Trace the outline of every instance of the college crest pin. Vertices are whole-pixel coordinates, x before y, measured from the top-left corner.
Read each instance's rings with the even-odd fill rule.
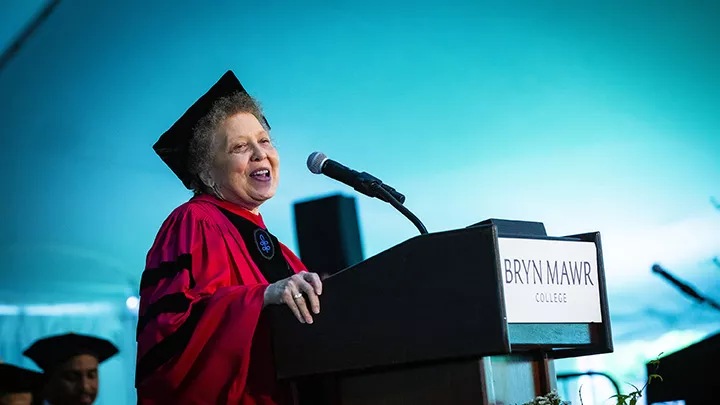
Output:
[[[275,252],[275,248],[273,244],[272,239],[269,233],[265,229],[259,228],[254,231],[254,239],[258,250],[263,257],[270,260],[274,257]]]

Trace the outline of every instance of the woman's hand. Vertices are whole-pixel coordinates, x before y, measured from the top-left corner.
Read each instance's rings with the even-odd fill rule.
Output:
[[[306,272],[305,270],[290,277],[278,281],[268,286],[264,295],[264,306],[272,304],[284,304],[288,306],[296,317],[302,323],[313,324],[313,319],[307,305],[308,300],[313,313],[317,315],[320,311],[319,296],[322,292],[322,282],[319,276],[315,273]]]

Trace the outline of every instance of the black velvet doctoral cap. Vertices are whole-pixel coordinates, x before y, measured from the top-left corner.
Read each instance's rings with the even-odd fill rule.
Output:
[[[75,356],[86,354],[91,355],[97,358],[99,363],[101,363],[119,352],[118,348],[108,340],[86,335],[72,333],[47,337],[34,342],[23,354],[34,361],[40,368],[46,372],[51,371],[62,363]]]
[[[44,381],[43,374],[27,369],[8,364],[0,363],[0,395],[22,393],[31,393],[40,390]]]
[[[224,97],[230,96],[238,92],[247,93],[243,86],[232,71],[228,70],[219,80],[186,111],[158,140],[153,147],[155,151],[183,183],[189,189],[193,179],[188,169],[189,145],[195,128],[201,119],[205,117],[212,109],[215,102]],[[262,118],[266,127],[271,128],[264,116]]]

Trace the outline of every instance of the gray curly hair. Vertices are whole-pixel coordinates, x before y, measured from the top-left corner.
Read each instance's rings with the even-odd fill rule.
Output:
[[[196,195],[201,194],[211,194],[218,198],[223,198],[217,185],[212,177],[212,167],[217,144],[217,132],[226,119],[238,113],[249,113],[256,117],[265,129],[269,133],[259,102],[247,93],[243,92],[237,92],[231,95],[219,99],[214,103],[210,112],[198,122],[189,145],[188,169],[193,177],[190,187]]]

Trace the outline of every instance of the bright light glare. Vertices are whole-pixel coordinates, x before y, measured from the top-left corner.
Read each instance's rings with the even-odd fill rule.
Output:
[[[127,308],[132,311],[136,311],[139,307],[139,298],[135,296],[131,296],[127,298],[126,303]]]

